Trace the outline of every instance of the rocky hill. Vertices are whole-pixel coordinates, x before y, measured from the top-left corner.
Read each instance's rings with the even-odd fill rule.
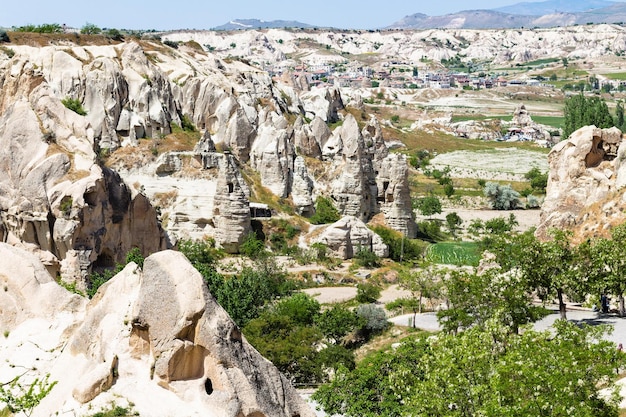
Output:
[[[164,39],[179,42],[194,41],[221,57],[242,57],[260,66],[271,66],[277,71],[304,64],[314,66],[355,63],[370,65],[376,68],[386,62],[403,62],[417,64],[423,68],[424,62],[458,58],[466,62],[484,62],[493,65],[513,65],[546,58],[591,59],[623,54],[626,49],[626,28],[615,25],[585,25],[544,29],[518,29],[496,30],[472,30],[453,25],[448,29],[389,31],[296,30],[273,29],[226,32],[220,31],[191,31],[169,32],[162,35]],[[560,22],[567,25],[574,22]]]
[[[332,132],[326,124],[338,120],[343,103],[338,89],[303,91],[298,87],[274,83],[267,73],[238,61],[227,61],[188,46],[176,50],[157,43],[132,42],[108,46],[50,46],[40,48],[14,45],[15,56],[0,61],[1,107],[0,129],[6,164],[1,211],[3,240],[30,247],[44,257],[53,273],[59,273],[71,281],[79,280],[94,268],[112,266],[133,246],[148,254],[167,247],[169,241],[182,237],[214,236],[219,246],[234,252],[250,230],[250,187],[255,179],[278,198],[290,199],[296,212],[311,215],[316,195],[332,196],[341,213],[366,221],[379,212],[384,212],[390,225],[403,232],[414,235],[405,157],[389,154],[376,119],[362,122],[363,130],[351,114]],[[175,143],[162,152],[158,145],[171,143],[172,128],[191,122],[204,138],[191,149]],[[87,115],[82,116],[64,107],[62,100],[78,101]],[[251,176],[246,183],[241,173],[245,167]],[[308,173],[314,160],[317,167],[315,175]],[[157,223],[156,206],[163,222]],[[100,158],[110,154],[105,164]]]

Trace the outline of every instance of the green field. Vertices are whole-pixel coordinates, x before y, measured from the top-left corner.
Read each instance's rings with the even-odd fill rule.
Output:
[[[561,128],[563,126],[564,122],[564,117],[560,116],[533,116],[531,115],[532,120],[536,123],[545,125],[557,128]]]
[[[608,78],[614,80],[626,80],[626,72],[621,72],[623,73],[615,73],[601,74]]]
[[[439,264],[444,264],[462,266],[460,265],[478,266],[480,255],[478,245],[473,242],[441,242],[432,245],[427,248],[426,255],[426,259],[431,262]]]

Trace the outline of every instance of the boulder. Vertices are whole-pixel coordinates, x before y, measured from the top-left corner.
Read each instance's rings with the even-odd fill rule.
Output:
[[[389,253],[389,248],[383,241],[381,237],[369,229],[366,224],[359,219],[353,216],[346,216],[338,221],[326,227],[324,231],[313,241],[325,244],[334,254],[342,259],[351,259],[360,249],[368,249],[375,253],[378,257],[388,257]]]
[[[623,152],[622,135],[618,128],[600,129],[590,125],[573,132],[568,140],[560,142],[553,148],[548,157],[550,167],[545,201],[542,206],[539,225],[535,235],[547,240],[549,229],[555,228],[577,230],[585,220],[583,213],[599,204],[603,204],[612,199],[624,174],[620,174],[621,163],[618,157],[618,149]],[[615,221],[602,220],[594,214],[595,226],[587,226],[586,234],[602,228],[601,224],[613,223]]]

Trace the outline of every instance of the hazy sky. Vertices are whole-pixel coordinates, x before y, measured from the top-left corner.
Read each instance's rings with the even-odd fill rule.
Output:
[[[101,27],[132,29],[209,29],[235,19],[256,18],[264,20],[294,20],[323,27],[328,26],[344,28],[372,29],[387,26],[407,15],[422,13],[433,16],[471,9],[488,9],[515,4],[523,0],[370,0],[301,1],[297,0],[151,0],[112,0],[95,2],[82,0],[6,0],[0,9],[0,27],[21,26],[27,24],[58,23],[81,28],[87,21]],[[537,0],[524,0],[532,2]]]

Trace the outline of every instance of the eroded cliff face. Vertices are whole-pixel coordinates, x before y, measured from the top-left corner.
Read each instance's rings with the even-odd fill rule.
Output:
[[[102,46],[50,46],[39,48],[15,44],[15,57],[0,57],[0,146],[8,175],[2,183],[0,239],[33,246],[54,271],[76,280],[95,267],[112,266],[134,246],[149,254],[180,238],[214,236],[220,245],[233,253],[249,230],[249,215],[244,214],[251,194],[239,170],[249,166],[258,173],[262,185],[278,197],[290,200],[299,214],[312,215],[317,195],[331,196],[342,215],[354,215],[365,222],[382,210],[391,227],[413,236],[411,207],[403,201],[409,189],[402,166],[406,161],[396,158],[384,162],[388,153],[380,128],[373,119],[362,132],[351,114],[332,132],[326,124],[340,119],[343,103],[339,89],[309,89],[276,83],[264,72],[238,61],[226,62],[208,53],[185,47],[175,50],[158,43],[144,41]],[[158,141],[189,120],[210,142],[210,149],[172,150],[153,158],[127,151],[125,159],[106,167],[98,158],[122,148],[133,148],[143,139]],[[79,102],[87,113],[83,117],[65,108],[60,101],[68,98]],[[232,193],[224,200],[224,185],[239,183]],[[236,194],[237,207],[224,204]],[[161,220],[169,235],[162,234],[157,219]]]
[[[141,270],[133,262],[103,286],[90,302],[56,284],[37,257],[23,250],[0,242],[0,256],[13,262],[0,264],[0,279],[4,289],[0,294],[0,327],[8,336],[0,340],[0,356],[8,360],[0,362],[0,373],[6,381],[24,372],[23,367],[31,370],[23,375],[21,381],[26,383],[49,374],[49,382],[57,381],[53,389],[34,410],[33,416],[47,416],[64,413],[82,415],[90,414],[113,403],[122,406],[132,403],[132,408],[140,414],[158,417],[175,415],[202,416],[313,417],[313,413],[278,370],[247,343],[240,330],[209,293],[201,276],[180,252],[164,251],[147,257]]]
[[[548,157],[550,167],[545,200],[541,210],[541,218],[536,233],[539,238],[548,239],[551,228],[572,230],[577,240],[600,235],[607,235],[611,226],[623,222],[626,218],[624,214],[625,201],[623,195],[623,188],[626,183],[626,167],[623,162],[626,157],[626,147],[620,130],[616,128],[600,129],[593,126],[586,126],[573,133],[568,140],[561,142],[554,147]]]
[[[83,279],[93,266],[112,266],[123,259],[126,253],[136,246],[144,253],[151,253],[166,247],[166,239],[156,219],[156,213],[145,197],[129,189],[116,173],[98,164],[93,148],[93,130],[86,119],[67,109],[56,99],[49,85],[41,83],[25,96],[17,97],[0,116],[0,169],[4,174],[0,181],[0,240],[36,251],[53,274],[60,273],[68,280],[84,285]]]

